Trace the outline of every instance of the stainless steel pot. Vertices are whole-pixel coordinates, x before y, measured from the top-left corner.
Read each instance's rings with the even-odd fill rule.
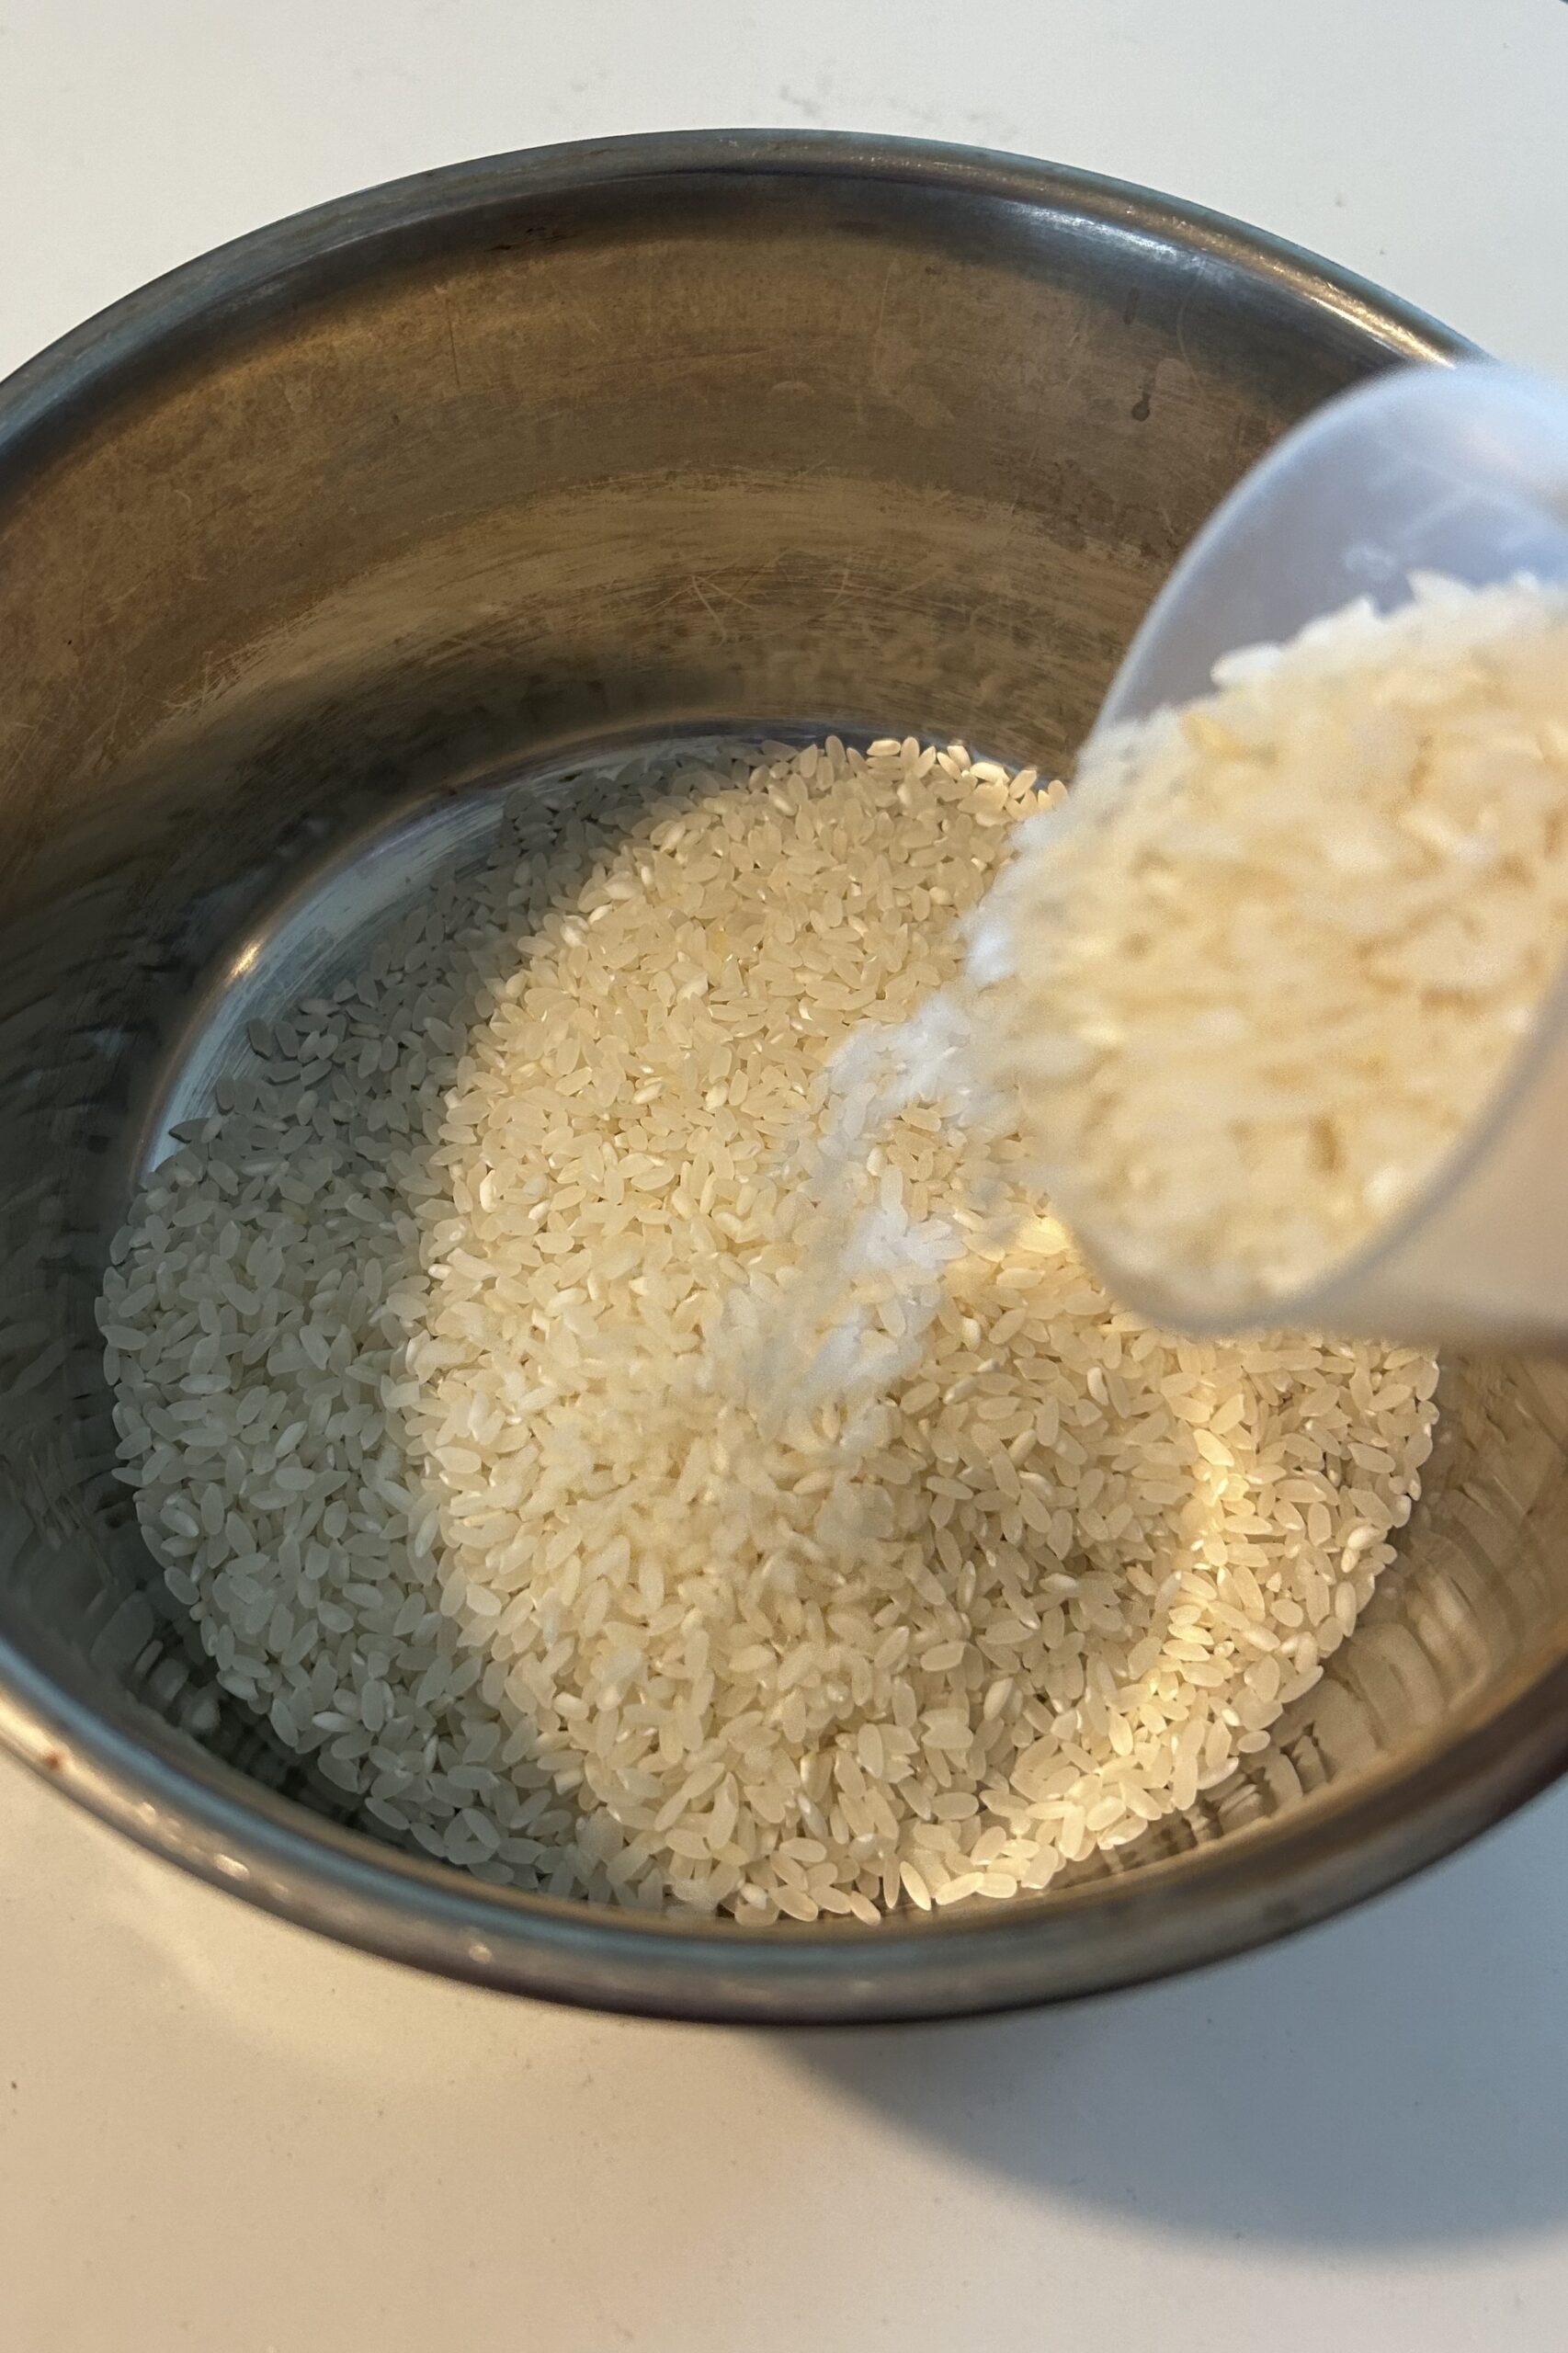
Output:
[[[142,1843],[303,1924],[448,1974],[604,2006],[727,2018],[856,2019],[976,2010],[1116,1985],[1252,1944],[1385,1884],[1463,1839],[1559,1770],[1568,1746],[1567,1380],[1523,1362],[1451,1365],[1429,1491],[1369,1619],[1278,1741],[1199,1814],[1040,1899],[870,1929],[683,1926],[494,1892],[333,1817],[343,1802],[222,1695],[144,1555],[110,1463],[108,1404],[90,1318],[97,1274],[170,1067],[267,912],[421,797],[616,740],[793,721],[953,732],[1000,754],[1050,762],[1070,752],[1153,589],[1216,497],[1280,428],[1335,390],[1399,357],[1449,358],[1457,339],[1367,287],[1241,228],[1124,186],[964,151],[842,137],[701,134],[560,149],[460,166],[352,198],[244,240],[131,298],[22,370],[0,394],[0,1733],[16,1752]]]

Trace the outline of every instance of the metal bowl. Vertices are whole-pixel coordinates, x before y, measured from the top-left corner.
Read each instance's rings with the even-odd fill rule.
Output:
[[[171,1106],[255,972],[299,969],[410,870],[402,852],[447,810],[459,832],[491,784],[624,744],[793,723],[929,731],[1044,765],[1070,753],[1149,597],[1199,520],[1273,436],[1327,394],[1398,358],[1450,358],[1458,340],[1372,290],[1235,225],[1111,182],[954,149],[842,137],[701,134],[558,149],[457,167],[352,198],[248,238],[129,299],[19,372],[0,395],[0,1734],[17,1754],[142,1844],[299,1922],[447,1974],[606,2006],[727,2018],[863,2019],[978,2010],[1108,1987],[1238,1949],[1382,1886],[1466,1837],[1559,1770],[1568,1745],[1567,1377],[1516,1360],[1448,1367],[1440,1449],[1400,1561],[1321,1688],[1200,1812],[1033,1900],[866,1928],[684,1925],[500,1892],[385,1846],[226,1696],[152,1569],[110,1467],[112,1433],[91,1312],[105,1247]]]

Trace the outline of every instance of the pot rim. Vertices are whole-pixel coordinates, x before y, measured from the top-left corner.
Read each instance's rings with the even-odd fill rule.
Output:
[[[786,2024],[918,2018],[1001,2009],[1129,1984],[1255,1947],[1394,1882],[1510,1811],[1568,1767],[1568,1649],[1460,1710],[1414,1754],[1194,1851],[976,1915],[935,1915],[882,1926],[778,1924],[763,1930],[619,1911],[494,1887],[310,1814],[166,1730],[100,1705],[0,1631],[0,1744],[105,1822],[153,1851],[279,1915],[382,1956],[498,1989],[647,2015]],[[767,176],[891,182],[1013,204],[1198,255],[1308,307],[1392,359],[1449,361],[1473,349],[1463,338],[1369,283],[1266,233],[1137,186],[1027,158],[937,142],[815,131],[700,131],[572,142],[457,164],[337,199],[233,241],[129,294],[25,364],[0,389],[0,499],[36,481],[54,455],[127,394],[301,301],[365,279],[383,265],[515,214],[518,205],[636,183]]]

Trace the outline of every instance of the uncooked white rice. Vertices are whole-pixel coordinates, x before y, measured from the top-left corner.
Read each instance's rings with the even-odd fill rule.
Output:
[[[255,1039],[260,1076],[230,1090],[146,1187],[106,1280],[101,1316],[125,1464],[146,1539],[233,1692],[390,1829],[486,1877],[635,1904],[805,1920],[1011,1894],[1191,1803],[1256,1750],[1353,1625],[1416,1494],[1434,1418],[1435,1365],[1410,1350],[1277,1338],[1221,1347],[1165,1336],[1115,1308],[1022,1180],[1024,1145],[998,1121],[975,1140],[913,1090],[891,1111],[837,1052],[864,1023],[903,1024],[957,970],[955,922],[977,905],[1036,780],[907,739],[858,753],[828,744],[677,768],[651,804],[613,782],[532,813],[540,835],[480,899],[446,885],[365,971]],[[848,1206],[858,1255],[844,1278],[852,1314],[822,1286]]]
[[[1568,923],[1568,594],[1523,582],[1476,591],[1431,577],[1392,616],[1358,603],[1315,624],[1285,648],[1255,648],[1218,665],[1212,696],[1089,744],[1067,805],[1030,827],[977,934],[975,1040],[994,1076],[1021,1097],[1044,1181],[1100,1263],[1176,1307],[1209,1314],[1264,1308],[1321,1278],[1406,1208],[1500,1086],[1561,966]]]

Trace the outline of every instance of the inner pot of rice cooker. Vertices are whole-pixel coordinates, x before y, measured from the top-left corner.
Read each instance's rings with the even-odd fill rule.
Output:
[[[1270,1743],[1184,1816],[1028,1895],[881,1922],[756,1927],[611,1910],[504,1889],[399,1847],[228,1693],[148,1555],[121,1483],[94,1305],[108,1245],[205,1040],[269,941],[324,955],[322,888],[394,898],[403,820],[617,747],[831,728],[933,734],[1045,769],[1068,760],[1153,592],[1215,502],[1278,432],[1339,389],[1399,359],[1449,360],[1461,342],[1373,288],[1233,222],[1115,182],[959,148],[828,134],[685,133],[544,150],[460,165],[347,198],[239,241],[125,300],[20,370],[0,392],[0,1728],[10,1751],[142,1846],[255,1903],[349,1943],[460,1979],[609,2008],[731,2020],[868,2020],[971,2012],[1090,1993],[1238,1951],[1386,1886],[1501,1816],[1559,1770],[1568,1749],[1568,1368],[1517,1359],[1448,1360],[1426,1489],[1363,1622]]]

